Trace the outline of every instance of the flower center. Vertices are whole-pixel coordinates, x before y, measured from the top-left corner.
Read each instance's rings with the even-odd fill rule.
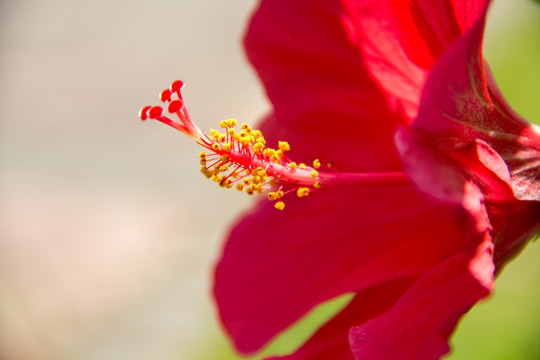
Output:
[[[321,180],[317,170],[320,166],[319,160],[315,160],[311,166],[302,163],[298,164],[288,159],[286,154],[290,149],[290,145],[284,141],[278,141],[278,150],[266,146],[266,141],[261,132],[253,129],[248,124],[242,124],[239,132],[235,128],[237,124],[236,119],[229,119],[220,122],[221,131],[210,129],[210,136],[202,132],[191,119],[182,99],[181,90],[184,84],[180,81],[174,81],[169,88],[162,91],[159,99],[168,104],[166,108],[159,106],[147,106],[140,110],[139,116],[142,120],[155,119],[176,129],[189,136],[208,150],[200,153],[201,172],[208,178],[226,188],[235,188],[250,195],[266,192],[269,201],[276,201],[275,206],[278,210],[283,210],[285,205],[282,199],[285,195],[294,192],[300,197],[305,197],[311,192],[321,187]],[[179,121],[172,120],[175,116]]]
[[[333,186],[347,187],[354,186],[411,186],[410,182],[405,174],[401,172],[365,173],[320,172],[321,163],[317,158],[312,162],[312,166],[291,161],[286,157],[291,145],[284,141],[278,141],[278,149],[268,148],[261,131],[252,129],[248,124],[242,124],[239,132],[235,128],[237,124],[236,119],[229,119],[220,122],[221,131],[210,129],[210,136],[201,131],[192,120],[185,106],[181,93],[183,82],[178,80],[173,82],[169,88],[162,91],[160,95],[161,101],[167,104],[166,108],[161,106],[146,106],[140,110],[139,116],[142,120],[151,119],[157,120],[178,130],[190,137],[207,150],[200,153],[201,172],[208,178],[226,188],[234,188],[249,195],[266,192],[269,201],[276,201],[275,207],[283,211],[285,204],[282,199],[285,195],[295,192],[298,197],[304,197],[322,187]]]

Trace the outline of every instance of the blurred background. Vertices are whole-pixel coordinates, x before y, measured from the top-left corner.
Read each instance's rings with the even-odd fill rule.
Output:
[[[158,102],[157,93],[179,77],[187,83],[183,93],[190,112],[202,129],[215,126],[220,120],[231,117],[254,124],[269,108],[261,88],[244,58],[240,41],[247,20],[255,5],[255,0],[216,1],[158,0],[149,1],[61,0],[0,1],[0,360],[237,359],[219,328],[210,295],[212,273],[227,227],[250,203],[246,196],[222,190],[200,176],[197,155],[200,150],[188,138],[158,123],[141,123],[136,116],[140,107]],[[498,280],[495,296],[475,308],[461,324],[453,341],[456,351],[448,359],[539,359],[540,323],[540,245],[534,242],[509,266]],[[527,119],[540,121],[540,41],[540,6],[529,0],[497,0],[490,13],[485,53],[509,102]],[[266,353],[290,351],[340,303],[324,307],[271,346]]]

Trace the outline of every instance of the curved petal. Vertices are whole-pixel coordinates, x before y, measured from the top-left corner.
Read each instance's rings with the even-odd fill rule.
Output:
[[[405,278],[392,281],[360,291],[343,310],[321,328],[301,347],[291,355],[279,357],[274,357],[266,360],[304,360],[321,359],[344,360],[354,360],[348,339],[348,335],[351,328],[356,325],[361,324],[389,310],[402,295],[409,289],[416,279],[414,278]]]
[[[511,185],[511,179],[506,165],[500,156],[482,140],[475,140],[468,145],[457,148],[453,151],[437,151],[436,145],[405,127],[397,130],[395,138],[397,147],[403,159],[405,169],[419,187],[436,198],[448,202],[462,205],[476,221],[478,231],[491,231],[495,245],[494,261],[499,273],[506,262],[519,253],[529,239],[540,230],[538,219],[540,215],[540,205],[539,201],[515,200]]]
[[[439,58],[450,44],[468,30],[480,16],[486,13],[490,0],[458,0],[442,1],[420,0],[390,0],[389,4],[392,11],[391,23],[395,24],[395,35],[409,58],[416,64],[426,69],[430,69],[435,61]]]
[[[494,276],[494,266],[492,260],[493,246],[487,232],[482,235],[482,240],[473,254],[465,253],[455,255],[439,265],[425,275],[398,301],[390,311],[362,325],[352,329],[350,333],[350,342],[356,360],[372,359],[393,360],[398,353],[400,359],[429,360],[438,359],[449,350],[447,340],[460,318],[464,314],[477,302],[489,294],[493,286]]]
[[[352,0],[346,2],[355,26],[353,27],[360,41],[367,68],[383,89],[388,102],[403,109],[409,121],[413,120],[417,114],[420,95],[427,72],[453,41],[462,35],[487,8],[489,0],[466,1],[462,0],[444,1],[416,0],[364,1]]]
[[[451,152],[438,151],[435,144],[414,132],[409,128],[404,127],[397,130],[395,136],[396,146],[403,160],[404,166],[411,179],[424,191],[439,200],[463,206],[476,221],[479,231],[483,231],[491,227],[484,204],[485,201],[497,202],[514,201],[513,193],[510,184],[510,178],[506,165],[499,155],[482,140],[476,140],[465,146],[458,148]]]
[[[485,21],[484,14],[467,33],[450,47],[433,68],[425,86],[422,96],[422,104],[417,118],[411,126],[436,146],[439,150],[450,151],[463,147],[479,139],[484,141],[497,152],[507,165],[511,176],[512,186],[515,197],[522,200],[540,200],[540,136],[531,125],[521,118],[510,109],[498,91],[489,72],[486,77],[481,51],[481,47]]]
[[[536,201],[516,201],[503,207],[492,206],[487,208],[490,214],[490,221],[493,225],[494,231],[495,252],[494,257],[497,273],[501,272],[505,264],[519,253],[525,246],[531,238],[540,233],[540,202]]]
[[[353,18],[355,22],[354,30],[359,38],[367,69],[383,90],[387,101],[392,106],[402,111],[406,118],[406,122],[410,124],[417,114],[420,95],[427,74],[426,70],[414,62],[410,60],[398,36],[398,28],[396,22],[397,17],[390,1],[348,1],[348,6],[350,13],[354,14]]]
[[[290,155],[294,160],[312,160],[316,155],[324,162],[331,162],[341,171],[392,171],[400,168],[390,137],[397,123],[405,123],[403,116],[388,106],[384,95],[366,70],[357,32],[345,5],[345,1],[305,0],[262,0],[260,6],[254,15],[245,38],[246,51],[264,84],[269,97],[274,106],[275,115],[267,121],[265,135],[268,139],[275,140],[282,134],[287,135],[279,140],[288,140],[292,147]],[[343,149],[338,158],[333,154],[327,154],[325,149]],[[377,152],[377,162],[369,157]],[[314,148],[320,152],[313,155]]]
[[[361,290],[394,279],[422,274],[446,258],[470,246],[470,234],[475,232],[468,213],[459,207],[442,205],[412,187],[400,188],[336,188],[310,194],[308,199],[288,198],[285,212],[276,211],[268,201],[261,202],[255,211],[241,220],[232,231],[216,270],[214,291],[223,324],[240,351],[247,353],[257,350],[270,339],[317,304],[344,293]]]

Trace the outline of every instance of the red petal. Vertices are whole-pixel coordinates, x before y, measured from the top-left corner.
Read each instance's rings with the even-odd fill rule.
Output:
[[[402,157],[405,169],[414,182],[423,190],[435,198],[462,206],[481,224],[480,232],[490,227],[483,204],[485,200],[500,202],[514,200],[512,189],[509,185],[510,179],[506,165],[494,150],[481,140],[477,140],[452,152],[439,151],[434,144],[407,128],[401,128],[396,131],[395,138],[398,151]]]
[[[472,1],[454,0],[450,2],[414,1],[392,1],[388,3],[371,1],[345,0],[333,2],[314,0],[308,2],[281,0],[263,0],[251,23],[245,42],[247,53],[264,83],[275,110],[275,116],[267,120],[265,136],[271,140],[287,140],[292,145],[291,158],[301,161],[310,161],[315,156],[326,162],[330,162],[343,171],[392,171],[400,168],[389,139],[396,124],[410,123],[417,113],[418,103],[426,72],[413,61],[425,66],[427,60],[416,60],[427,56],[431,64],[436,57],[482,13],[488,1]],[[429,38],[415,30],[419,26],[433,35]],[[373,161],[373,154],[377,154],[377,161]]]
[[[317,304],[344,293],[361,290],[394,279],[421,274],[454,253],[462,251],[468,246],[472,230],[469,215],[454,206],[443,206],[411,188],[368,188],[331,189],[311,194],[309,199],[288,198],[285,212],[276,211],[271,204],[265,201],[250,215],[246,217],[233,229],[216,270],[215,294],[223,323],[239,350],[246,353],[253,352]]]
[[[409,59],[397,34],[398,28],[396,21],[397,15],[389,2],[365,1],[348,1],[348,7],[353,19],[355,36],[359,39],[365,59],[365,66],[383,90],[388,103],[395,108],[403,111],[409,124],[416,117],[420,95],[426,76],[426,70],[422,68]],[[403,12],[403,17],[411,12]],[[421,46],[419,50],[425,50]]]
[[[519,253],[529,241],[536,235],[540,233],[540,202],[534,201],[516,201],[513,203],[507,204],[503,207],[492,207],[488,208],[490,215],[490,221],[496,233],[496,245],[494,259],[497,272],[500,273],[506,263]]]
[[[417,135],[399,129],[396,135],[396,144],[408,173],[421,188],[438,198],[463,203],[476,196],[472,192],[474,183],[481,187],[483,195],[488,201],[489,223],[486,218],[485,224],[491,226],[497,243],[495,260],[498,272],[506,262],[518,253],[529,238],[539,231],[538,217],[540,213],[540,136],[531,125],[521,118],[506,104],[482,58],[481,45],[484,28],[485,16],[481,16],[469,32],[452,45],[433,68],[425,87],[418,119],[410,127]],[[478,224],[482,224],[483,213],[477,213]],[[474,207],[469,207],[471,214],[475,213]]]
[[[486,16],[482,16],[468,33],[451,46],[434,67],[426,83],[422,97],[422,103],[417,120],[413,123],[413,127],[440,150],[451,151],[464,147],[480,139],[489,144],[505,162],[511,175],[512,187],[516,198],[523,200],[540,200],[540,136],[531,125],[517,115],[507,106],[488,73],[487,81],[481,51],[481,46]]]
[[[425,81],[426,73],[454,40],[463,34],[485,10],[489,1],[485,0],[467,1],[460,0],[446,1],[417,0],[365,1],[351,0],[346,2],[354,24],[353,29],[360,41],[367,68],[384,90],[389,104],[402,108],[410,122],[416,116],[422,87]]]
[[[356,360],[383,360],[395,359],[397,353],[400,359],[431,360],[437,359],[449,350],[447,340],[460,317],[465,313],[478,301],[488,295],[492,288],[494,267],[492,260],[492,244],[486,232],[481,243],[472,257],[467,253],[458,254],[442,263],[424,276],[400,299],[390,311],[358,327],[352,329],[350,333],[350,341]]]
[[[396,124],[406,122],[396,109],[390,109],[383,94],[366,70],[360,44],[351,17],[342,1],[311,0],[307,1],[273,0],[263,0],[253,18],[246,37],[245,44],[249,58],[257,70],[266,88],[268,95],[274,106],[275,114],[266,126],[265,137],[275,140],[282,134],[287,135],[279,139],[288,141],[292,147],[290,155],[294,160],[310,161],[316,156],[323,162],[333,162],[335,166],[343,171],[392,171],[400,167],[390,140]],[[338,157],[328,149],[342,149]],[[368,156],[377,152],[377,162]]]
[[[406,278],[392,281],[358,292],[349,304],[337,315],[322,327],[300,348],[294,353],[287,356],[271,358],[266,360],[304,360],[321,359],[344,360],[355,360],[348,341],[348,335],[351,328],[356,325],[361,324],[389,310],[394,304],[414,282],[414,278]]]
[[[468,30],[481,15],[485,14],[490,0],[457,0],[443,1],[421,0],[389,0],[393,17],[389,19],[395,26],[396,36],[407,55],[414,63],[426,69],[430,68],[452,42]]]
[[[538,220],[540,212],[540,203],[536,201],[520,201],[515,199],[506,165],[498,154],[482,140],[477,140],[468,145],[449,151],[438,151],[436,145],[406,129],[402,128],[396,132],[396,145],[403,159],[405,168],[415,183],[426,192],[443,201],[462,205],[476,221],[478,231],[490,230],[496,242],[494,260],[499,273],[504,264],[519,252],[531,237],[540,231],[540,224]]]

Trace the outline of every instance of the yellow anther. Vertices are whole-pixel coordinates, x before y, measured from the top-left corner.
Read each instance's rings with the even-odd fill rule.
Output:
[[[315,179],[316,178],[318,177],[318,172],[316,170],[312,170],[310,173],[311,177]]]
[[[252,186],[250,186],[245,189],[247,190],[245,190],[248,195],[252,195],[254,194],[254,190]]]
[[[207,154],[203,151],[199,153],[199,158],[202,159],[206,159]]]
[[[283,153],[290,150],[290,145],[285,141],[279,141],[278,144],[278,146],[282,153]]]
[[[225,120],[227,121],[227,126],[232,128],[233,127],[237,125],[237,123],[236,119],[229,119]]]
[[[259,130],[255,130],[251,133],[255,141],[264,144],[266,144],[266,140],[265,139],[262,135],[262,134]]]
[[[289,165],[288,166],[292,169],[294,169],[292,170],[296,169],[297,165],[295,162],[291,162],[287,164]]]
[[[218,141],[223,143],[224,142],[226,141],[226,135],[224,134],[220,134],[219,138],[218,136]]]
[[[230,152],[232,147],[231,143],[225,143],[223,146],[223,150],[229,152]]]
[[[236,189],[241,192],[242,192],[244,188],[244,185],[240,183],[239,182],[236,186]]]
[[[228,178],[224,180],[223,183],[226,188],[231,188],[232,186],[232,180]]]
[[[246,131],[248,133],[252,131],[252,130],[251,126],[245,123],[244,122],[241,126],[241,129]]]
[[[274,207],[279,210],[284,210],[285,206],[285,203],[283,201],[279,201],[275,203]]]
[[[202,159],[201,158],[200,163],[202,166],[206,166],[207,162],[207,160],[206,159]]]
[[[227,163],[229,161],[230,157],[229,155],[225,154],[224,153],[221,157],[221,161],[224,163]]]
[[[220,132],[214,129],[210,129],[209,131],[210,131],[211,136],[213,139],[217,139],[221,134]]]
[[[315,169],[319,169],[321,165],[320,161],[319,159],[315,159],[313,162],[313,166]]]
[[[221,145],[218,143],[213,143],[212,145],[212,149],[217,152],[217,151],[221,151]]]
[[[218,183],[220,183],[221,182],[223,177],[217,174],[218,173],[213,173],[213,175],[211,177],[212,180]]]
[[[254,144],[252,148],[255,153],[257,154],[261,154],[263,152],[264,148],[264,144],[259,142],[258,142]]]
[[[267,195],[268,199],[271,201],[273,201],[281,198],[282,196],[283,198],[283,191],[279,190],[275,192],[269,192]]]
[[[249,144],[251,140],[251,136],[248,134],[246,130],[242,130],[239,134],[239,136],[238,141],[243,145],[247,145]]]
[[[236,133],[234,128],[229,128],[227,131],[230,136],[233,137],[234,137],[234,136]]]
[[[297,189],[297,196],[300,197],[305,197],[309,195],[309,188],[305,187],[302,187]]]
[[[228,126],[228,124],[226,120],[224,120],[220,122],[220,127],[223,128],[227,128]]]
[[[243,179],[243,182],[246,186],[247,185],[251,184],[251,179],[247,177]]]
[[[302,168],[306,167],[306,164],[304,163],[300,163],[299,162],[298,167]]]
[[[207,178],[208,178],[212,177],[213,173],[213,172],[209,170],[205,167],[203,166],[201,169],[201,173],[203,173],[203,175]]]
[[[318,189],[321,188],[322,185],[320,181],[316,181],[314,184],[314,187]]]
[[[283,158],[283,154],[282,150],[276,150],[278,151],[274,151],[270,159],[276,163],[277,163],[281,162],[282,156]]]
[[[271,158],[274,153],[275,153],[275,150],[271,148],[265,148],[263,153],[265,157]]]

